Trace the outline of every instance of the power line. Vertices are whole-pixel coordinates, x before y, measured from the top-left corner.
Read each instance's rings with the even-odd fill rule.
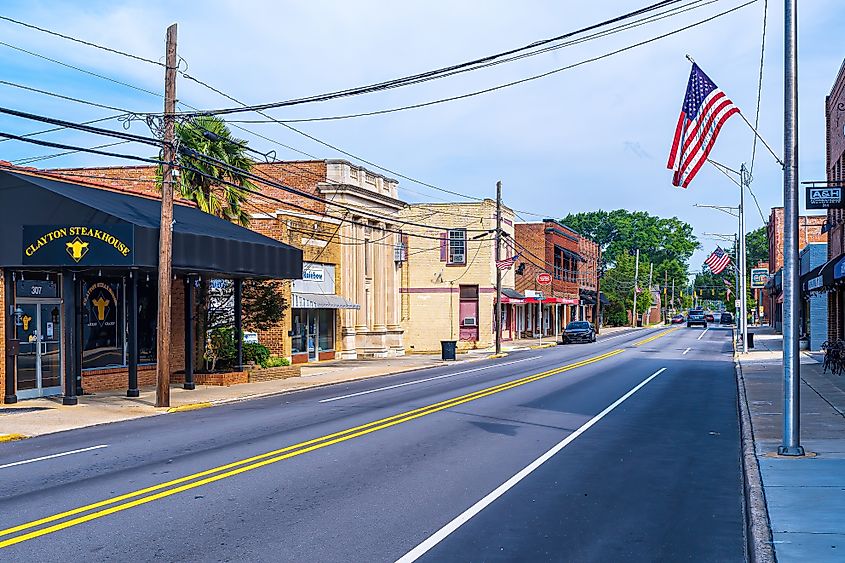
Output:
[[[0,41],[0,45],[19,51],[24,53],[80,72],[117,84],[139,91],[159,97],[163,99],[163,94],[156,92],[137,86],[100,74],[63,62],[5,42]]]
[[[218,115],[248,111],[256,111],[323,101],[401,87],[407,85],[438,78],[445,74],[464,68],[473,67],[520,52],[533,49],[547,44],[556,42],[602,27],[622,21],[677,3],[683,0],[664,0],[640,9],[554,37],[534,42],[528,45],[465,62],[421,73],[363,86],[300,98],[243,107],[227,108],[205,111],[204,114],[214,114]]]
[[[0,15],[0,19],[4,20],[11,23],[22,26],[78,43],[106,51],[144,62],[164,67],[164,63],[105,46],[67,35],[51,30],[5,16]]]
[[[77,149],[75,150],[70,150],[51,154],[13,160],[11,164],[19,165],[23,165],[64,156],[81,152],[83,152]],[[126,140],[103,144],[91,147],[88,149],[98,149],[110,147],[133,142],[131,141]]]
[[[100,108],[123,112],[125,114],[134,112],[117,107],[98,103],[68,96],[16,83],[4,80],[0,80],[0,84],[8,86],[38,93],[78,103]]]
[[[643,25],[678,15],[685,12],[712,4],[721,0],[710,0],[702,4],[703,0],[695,0],[689,4],[681,7],[673,8],[664,12],[644,18],[638,21],[618,26],[609,30],[599,32],[558,45],[551,46],[540,50],[515,56],[502,60],[492,61],[476,68],[484,68],[544,53],[622,32],[630,30]],[[271,122],[296,123],[342,120],[387,114],[410,109],[415,109],[441,102],[427,102],[394,108],[349,114],[306,118],[291,118],[259,120],[228,120],[229,123],[267,123]],[[449,98],[443,101],[451,101],[458,98]],[[445,76],[451,76],[454,72]]]
[[[423,103],[406,106],[399,108],[394,108],[390,111],[400,111],[428,106],[468,98],[521,84],[542,78],[589,63],[597,61],[656,41],[704,24],[757,2],[759,0],[750,0],[750,1],[697,22],[651,38],[595,57],[590,58],[540,74],[473,92]],[[254,111],[285,107],[302,103],[311,103],[300,100],[245,106],[238,108],[226,108],[215,110],[207,110],[200,113],[202,115],[224,115],[249,111]],[[312,101],[323,101],[322,99]]]

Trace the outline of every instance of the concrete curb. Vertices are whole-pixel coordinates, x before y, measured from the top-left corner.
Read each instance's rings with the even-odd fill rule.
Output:
[[[29,438],[29,436],[22,434],[0,434],[0,443],[10,442],[13,441],[17,441]]]
[[[754,443],[753,429],[750,412],[748,405],[741,365],[736,354],[735,339],[734,342],[734,358],[740,418],[740,430],[742,451],[744,496],[747,550],[748,560],[758,563],[772,563],[776,561],[764,489]]]
[[[530,346],[530,349],[535,350],[540,349],[549,348],[557,346],[557,345],[556,341],[555,343],[549,343],[537,345]]]

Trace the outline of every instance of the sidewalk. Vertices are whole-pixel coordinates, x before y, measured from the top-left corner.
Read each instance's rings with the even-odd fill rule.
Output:
[[[767,328],[753,328],[755,348],[746,355],[738,355],[753,431],[754,447],[759,465],[771,529],[774,552],[778,561],[840,561],[845,559],[845,377],[822,373],[821,353],[801,352],[801,443],[808,454],[802,458],[780,457],[776,453],[782,438],[783,387],[782,378],[782,337]]]
[[[0,405],[0,442],[95,425],[212,406],[225,403],[326,385],[393,374],[420,369],[484,359],[488,353],[480,350],[458,355],[456,362],[443,362],[439,355],[423,354],[383,359],[334,360],[302,366],[302,377],[234,385],[228,387],[198,385],[194,391],[187,391],[178,386],[171,386],[171,408],[155,408],[155,386],[141,387],[139,398],[126,398],[124,389],[80,396],[77,406],[63,406],[59,397],[26,400],[10,405]]]
[[[506,352],[533,349],[540,347],[550,347],[556,345],[560,338],[553,336],[543,336],[542,341],[538,338],[523,338],[502,342],[502,351]],[[624,331],[632,330],[632,327],[626,326],[622,327],[600,327],[600,333],[596,336],[599,340]],[[473,353],[478,352],[494,353],[494,347],[490,347],[482,350],[473,351]],[[649,329],[654,327],[645,327]],[[658,325],[661,327],[665,325]]]

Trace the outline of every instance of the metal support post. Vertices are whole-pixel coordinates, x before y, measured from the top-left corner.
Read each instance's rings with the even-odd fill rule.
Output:
[[[784,0],[785,13],[784,132],[784,217],[783,316],[783,353],[784,387],[783,440],[778,450],[779,455],[798,456],[804,455],[804,448],[799,444],[800,428],[800,381],[798,304],[799,300],[798,253],[798,149],[797,30],[797,0]]]

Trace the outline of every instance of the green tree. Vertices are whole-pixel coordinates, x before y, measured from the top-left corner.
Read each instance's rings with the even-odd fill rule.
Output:
[[[180,152],[176,160],[180,168],[176,186],[179,196],[195,203],[203,211],[245,226],[249,224],[249,213],[243,208],[249,194],[258,190],[245,174],[231,168],[250,172],[254,162],[247,156],[247,142],[234,137],[223,120],[213,116],[198,116],[176,124],[175,132],[179,146],[190,150]],[[161,184],[161,167],[159,167],[157,177],[159,188]]]
[[[635,267],[635,258],[629,255],[619,255],[614,265],[606,271],[602,281],[602,291],[608,299],[609,304],[605,312],[606,322],[611,325],[620,326],[630,323],[629,314],[633,306]],[[646,289],[647,281],[640,278],[639,287],[644,290],[637,294],[637,313],[644,313],[651,305],[651,293]]]
[[[612,265],[620,255],[633,253],[637,248],[656,264],[674,260],[684,266],[699,246],[691,225],[676,218],[661,218],[642,211],[633,212],[621,209],[608,212],[603,210],[566,215],[561,221],[566,225],[598,243],[602,250],[603,266]]]

